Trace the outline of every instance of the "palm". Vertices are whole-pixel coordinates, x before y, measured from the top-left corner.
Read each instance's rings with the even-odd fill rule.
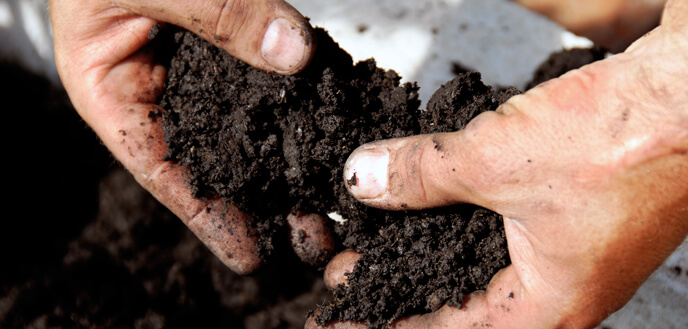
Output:
[[[624,304],[642,282],[685,236],[687,226],[681,212],[687,200],[684,181],[688,170],[685,165],[685,154],[675,151],[687,147],[681,132],[687,128],[673,107],[615,97],[609,93],[633,94],[638,88],[639,72],[619,66],[637,60],[632,52],[571,73],[507,103],[498,114],[488,114],[481,124],[483,128],[493,128],[503,133],[491,141],[484,141],[493,163],[508,163],[509,170],[500,169],[497,183],[477,185],[477,200],[483,200],[485,205],[505,215],[505,227],[513,264],[496,276],[485,294],[478,294],[476,320],[501,328],[532,328],[536,322],[544,328],[565,324],[575,327],[587,327],[593,325]],[[681,228],[672,232],[660,232],[657,228],[666,226]],[[648,85],[653,78],[645,76],[648,80],[640,83]],[[647,241],[653,241],[653,246],[648,249]],[[587,88],[592,80],[596,88]],[[642,62],[635,67],[642,72]],[[466,315],[472,313],[469,304]],[[500,150],[511,150],[507,155]]]
[[[512,264],[497,274],[485,291],[472,293],[461,310],[445,306],[435,313],[410,317],[396,322],[396,328],[441,328],[451,324],[458,328],[474,327],[478,324],[499,328],[592,327],[625,303],[642,282],[682,240],[688,230],[686,218],[688,163],[688,129],[685,111],[677,111],[686,100],[686,92],[673,90],[672,97],[647,97],[654,92],[667,90],[663,84],[681,79],[680,74],[666,71],[661,67],[648,68],[644,56],[658,57],[665,49],[658,47],[645,48],[641,42],[634,50],[573,72],[510,100],[496,112],[482,113],[460,132],[391,140],[357,149],[348,162],[365,165],[366,152],[372,148],[386,148],[390,154],[387,172],[390,188],[379,196],[361,200],[369,205],[382,207],[404,203],[420,208],[462,202],[478,204],[505,216],[505,227]],[[422,194],[398,187],[410,182],[422,182]]]
[[[51,16],[55,38],[56,63],[65,87],[75,107],[84,120],[90,125],[117,159],[131,172],[138,182],[181,219],[216,256],[231,269],[239,273],[249,273],[256,270],[261,262],[256,245],[257,235],[252,232],[251,218],[221,198],[201,199],[193,197],[185,170],[174,163],[162,161],[166,148],[160,123],[149,118],[151,112],[159,109],[156,103],[163,89],[166,72],[165,67],[154,61],[154,49],[149,45],[148,34],[155,22],[166,22],[197,32],[202,37],[255,67],[284,74],[292,74],[302,70],[309,61],[314,50],[311,27],[299,12],[282,0],[260,0],[238,3],[216,0],[195,1],[137,0],[51,0]],[[312,234],[311,250],[303,250],[304,254],[319,253],[328,248],[330,239],[323,230]],[[320,216],[313,216],[320,224],[324,219]]]
[[[121,9],[91,12],[74,10],[67,6],[79,6],[74,2],[61,2],[59,7],[54,5],[51,9],[55,28],[56,58],[62,79],[75,107],[83,119],[90,125],[113,154],[133,175],[139,183],[147,189],[173,212],[226,264],[236,272],[243,273],[254,271],[261,262],[256,255],[255,235],[250,233],[250,219],[237,209],[218,198],[210,200],[195,199],[190,191],[186,174],[180,166],[162,160],[166,150],[160,123],[149,118],[150,112],[158,108],[156,102],[162,91],[166,73],[165,67],[153,61],[153,49],[148,48],[148,33],[155,21]],[[76,24],[66,25],[61,14],[70,10],[84,16],[68,20]],[[228,230],[219,230],[209,222],[220,220],[227,223]],[[65,34],[67,28],[71,34]]]

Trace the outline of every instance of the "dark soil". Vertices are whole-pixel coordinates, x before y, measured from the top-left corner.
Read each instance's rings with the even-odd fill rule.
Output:
[[[481,112],[495,109],[518,90],[511,89],[499,93],[481,83],[479,73],[462,74],[439,90],[428,103],[427,111],[420,111],[416,84],[399,84],[400,78],[395,72],[380,70],[372,59],[354,65],[349,55],[335,44],[323,30],[317,30],[318,50],[306,71],[296,76],[285,77],[253,69],[190,33],[178,33],[175,38],[180,47],[170,66],[167,88],[161,104],[164,109],[163,124],[169,149],[168,158],[188,167],[198,193],[217,192],[261,221],[261,233],[265,253],[285,247],[273,244],[270,235],[280,231],[285,214],[299,210],[324,214],[335,211],[350,220],[334,228],[343,245],[364,254],[351,276],[349,288],[340,287],[335,293],[335,302],[322,308],[318,321],[323,324],[331,320],[364,321],[374,328],[382,327],[401,315],[435,310],[444,303],[460,306],[465,293],[484,288],[494,273],[509,263],[501,218],[494,213],[468,205],[429,211],[390,212],[364,207],[349,196],[342,181],[342,168],[349,154],[359,145],[375,140],[416,134],[455,131]]]
[[[5,131],[10,138],[5,139],[6,171],[5,186],[9,187],[8,216],[0,222],[0,328],[294,328],[302,328],[308,311],[319,303],[327,305],[327,295],[318,269],[300,263],[287,247],[272,250],[274,255],[261,272],[252,276],[237,276],[218,261],[183,224],[138,185],[132,177],[120,168],[71,106],[63,90],[51,86],[46,80],[6,63],[0,63],[0,95],[7,110]],[[433,241],[420,239],[416,242],[365,255],[371,265],[388,263],[385,253],[404,254],[407,262],[418,262],[417,251]],[[417,235],[403,222],[415,218],[411,213],[364,242],[361,248],[372,248],[400,236]],[[471,220],[473,213],[488,219],[462,221],[447,231],[489,231],[499,219],[468,207],[455,210]],[[378,223],[351,220],[347,230],[342,226],[337,230],[343,241],[357,241],[356,232],[378,227]],[[387,274],[391,281],[405,278],[401,275],[383,271],[381,267],[359,266],[353,273],[363,283],[370,278],[366,273]],[[431,295],[416,300],[429,306],[437,305],[438,298]],[[336,318],[345,318],[334,311],[348,312],[346,307],[326,309]],[[449,220],[440,216],[437,223],[444,226]],[[425,220],[419,229],[426,225],[430,231],[434,225]],[[417,273],[413,275],[427,277],[432,274]],[[481,246],[490,246],[488,238]],[[481,255],[489,248],[476,251]]]
[[[4,130],[10,137],[5,144],[6,155],[11,156],[5,182],[10,191],[8,214],[0,223],[0,328],[203,328],[302,329],[308,310],[329,298],[320,273],[299,261],[293,253],[279,253],[258,275],[238,276],[227,268],[170,212],[137,184],[133,177],[119,167],[95,135],[78,116],[61,88],[51,86],[48,81],[9,64],[0,63],[0,94],[7,108],[6,119],[13,123]]]

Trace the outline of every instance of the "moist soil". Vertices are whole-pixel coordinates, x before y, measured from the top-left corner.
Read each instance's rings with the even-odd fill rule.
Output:
[[[329,298],[320,273],[312,267],[300,262],[293,253],[275,251],[275,256],[259,274],[241,277],[228,269],[170,212],[137,184],[134,178],[117,164],[108,151],[76,113],[63,89],[12,64],[0,62],[0,95],[7,109],[5,119],[16,124],[4,128],[10,138],[5,140],[4,149],[11,158],[5,179],[9,192],[10,215],[0,222],[0,328],[276,328],[302,329],[308,311]]]
[[[319,268],[300,263],[289,247],[281,246],[271,251],[272,256],[259,273],[249,276],[238,276],[221,264],[178,219],[141,188],[115,161],[70,105],[64,90],[11,64],[0,62],[0,95],[9,111],[5,112],[7,122],[17,123],[6,127],[13,139],[6,139],[4,149],[13,161],[7,161],[11,175],[6,175],[10,193],[9,201],[16,213],[0,223],[0,256],[3,261],[0,277],[0,328],[10,328],[303,328],[306,314],[317,304],[329,305],[330,295],[324,287]],[[435,225],[421,219],[425,224],[412,229],[406,224],[414,218],[412,214],[384,226],[373,238],[358,240],[355,233],[378,227],[378,222],[350,221],[350,230],[338,225],[336,231],[342,245],[347,241],[363,241],[362,250],[405,236],[414,236],[413,244],[366,255],[369,267],[359,266],[353,272],[363,284],[372,278],[365,273],[377,273],[398,281],[406,278],[374,266],[391,260],[384,253],[408,256],[407,262],[419,262],[416,250],[423,249],[428,241],[416,242],[416,231]],[[455,210],[470,219],[446,230],[499,231],[498,216],[468,207]],[[339,307],[320,309],[338,319],[346,317],[337,313],[353,310]],[[439,297],[428,295],[415,300],[428,306],[437,305]],[[455,221],[438,216],[438,225]],[[338,289],[337,298],[352,292]],[[396,301],[391,297],[384,302],[393,305]],[[425,273],[414,273],[415,277],[432,275]],[[393,219],[385,217],[382,224]]]
[[[197,194],[218,193],[257,219],[263,255],[269,259],[271,251],[286,248],[274,238],[284,228],[284,215],[300,211],[323,214],[336,212],[348,220],[332,227],[343,247],[354,249],[363,255],[349,278],[349,285],[336,288],[333,302],[318,308],[317,321],[323,325],[334,320],[364,322],[372,328],[384,328],[395,319],[408,314],[433,311],[445,304],[460,307],[465,294],[485,287],[496,271],[510,264],[501,217],[495,213],[469,205],[424,211],[389,212],[363,206],[347,193],[342,171],[346,159],[357,146],[374,140],[422,134],[456,131],[481,112],[493,110],[519,90],[496,91],[484,85],[476,72],[461,74],[438,90],[429,101],[426,110],[421,111],[417,84],[400,84],[400,77],[395,72],[378,69],[373,59],[354,64],[350,56],[321,29],[315,32],[319,43],[313,60],[304,72],[295,76],[281,76],[252,68],[191,33],[181,31],[174,36],[179,49],[171,62],[166,89],[160,105],[164,108],[163,127],[169,151],[165,159],[176,161],[189,168]],[[434,150],[442,155],[445,151],[438,141]],[[354,177],[346,179],[347,184],[356,184]]]

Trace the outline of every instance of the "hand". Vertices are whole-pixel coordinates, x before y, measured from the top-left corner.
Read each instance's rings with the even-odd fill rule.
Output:
[[[192,196],[184,169],[172,163],[162,161],[166,149],[160,124],[148,118],[149,113],[155,110],[166,76],[166,68],[154,61],[154,49],[147,47],[149,31],[154,24],[161,22],[171,23],[192,31],[238,58],[258,68],[285,74],[294,74],[306,66],[314,50],[310,24],[292,7],[282,0],[227,1],[97,0],[51,0],[50,5],[55,42],[56,63],[64,85],[78,113],[90,125],[113,154],[134,176],[136,180],[179,217],[225,264],[238,273],[247,273],[256,269],[261,262],[256,253],[255,234],[251,233],[250,218],[234,207],[228,205],[220,199],[200,200]],[[315,237],[314,245],[322,245],[319,237]]]
[[[494,112],[484,113],[476,118],[463,131],[374,142],[354,150],[345,167],[345,180],[356,174],[359,182],[349,190],[357,198],[368,205],[389,209],[436,207],[463,202],[484,206],[503,215],[512,264],[495,275],[486,290],[472,293],[461,309],[445,306],[433,313],[407,317],[394,323],[394,328],[591,328],[628,301],[639,286],[688,234],[688,74],[688,1],[669,1],[661,27],[637,42],[627,52],[569,73],[510,100]],[[325,274],[329,286],[344,283],[344,272],[350,271],[357,258],[348,251],[332,261]],[[331,323],[332,328],[364,327],[354,323]],[[317,327],[311,318],[306,328]]]

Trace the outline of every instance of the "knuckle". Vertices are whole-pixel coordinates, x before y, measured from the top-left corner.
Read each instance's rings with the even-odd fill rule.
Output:
[[[217,16],[214,31],[215,40],[221,42],[230,42],[238,38],[249,24],[251,22],[255,12],[253,8],[255,2],[243,0],[225,0],[220,3],[220,14]]]
[[[464,132],[465,138],[466,159],[460,162],[464,165],[463,171],[468,189],[479,194],[488,194],[491,189],[504,183],[513,167],[509,163],[511,156],[516,150],[509,149],[509,143],[510,135],[505,128],[504,115],[493,112],[487,112],[478,116],[469,124]]]

